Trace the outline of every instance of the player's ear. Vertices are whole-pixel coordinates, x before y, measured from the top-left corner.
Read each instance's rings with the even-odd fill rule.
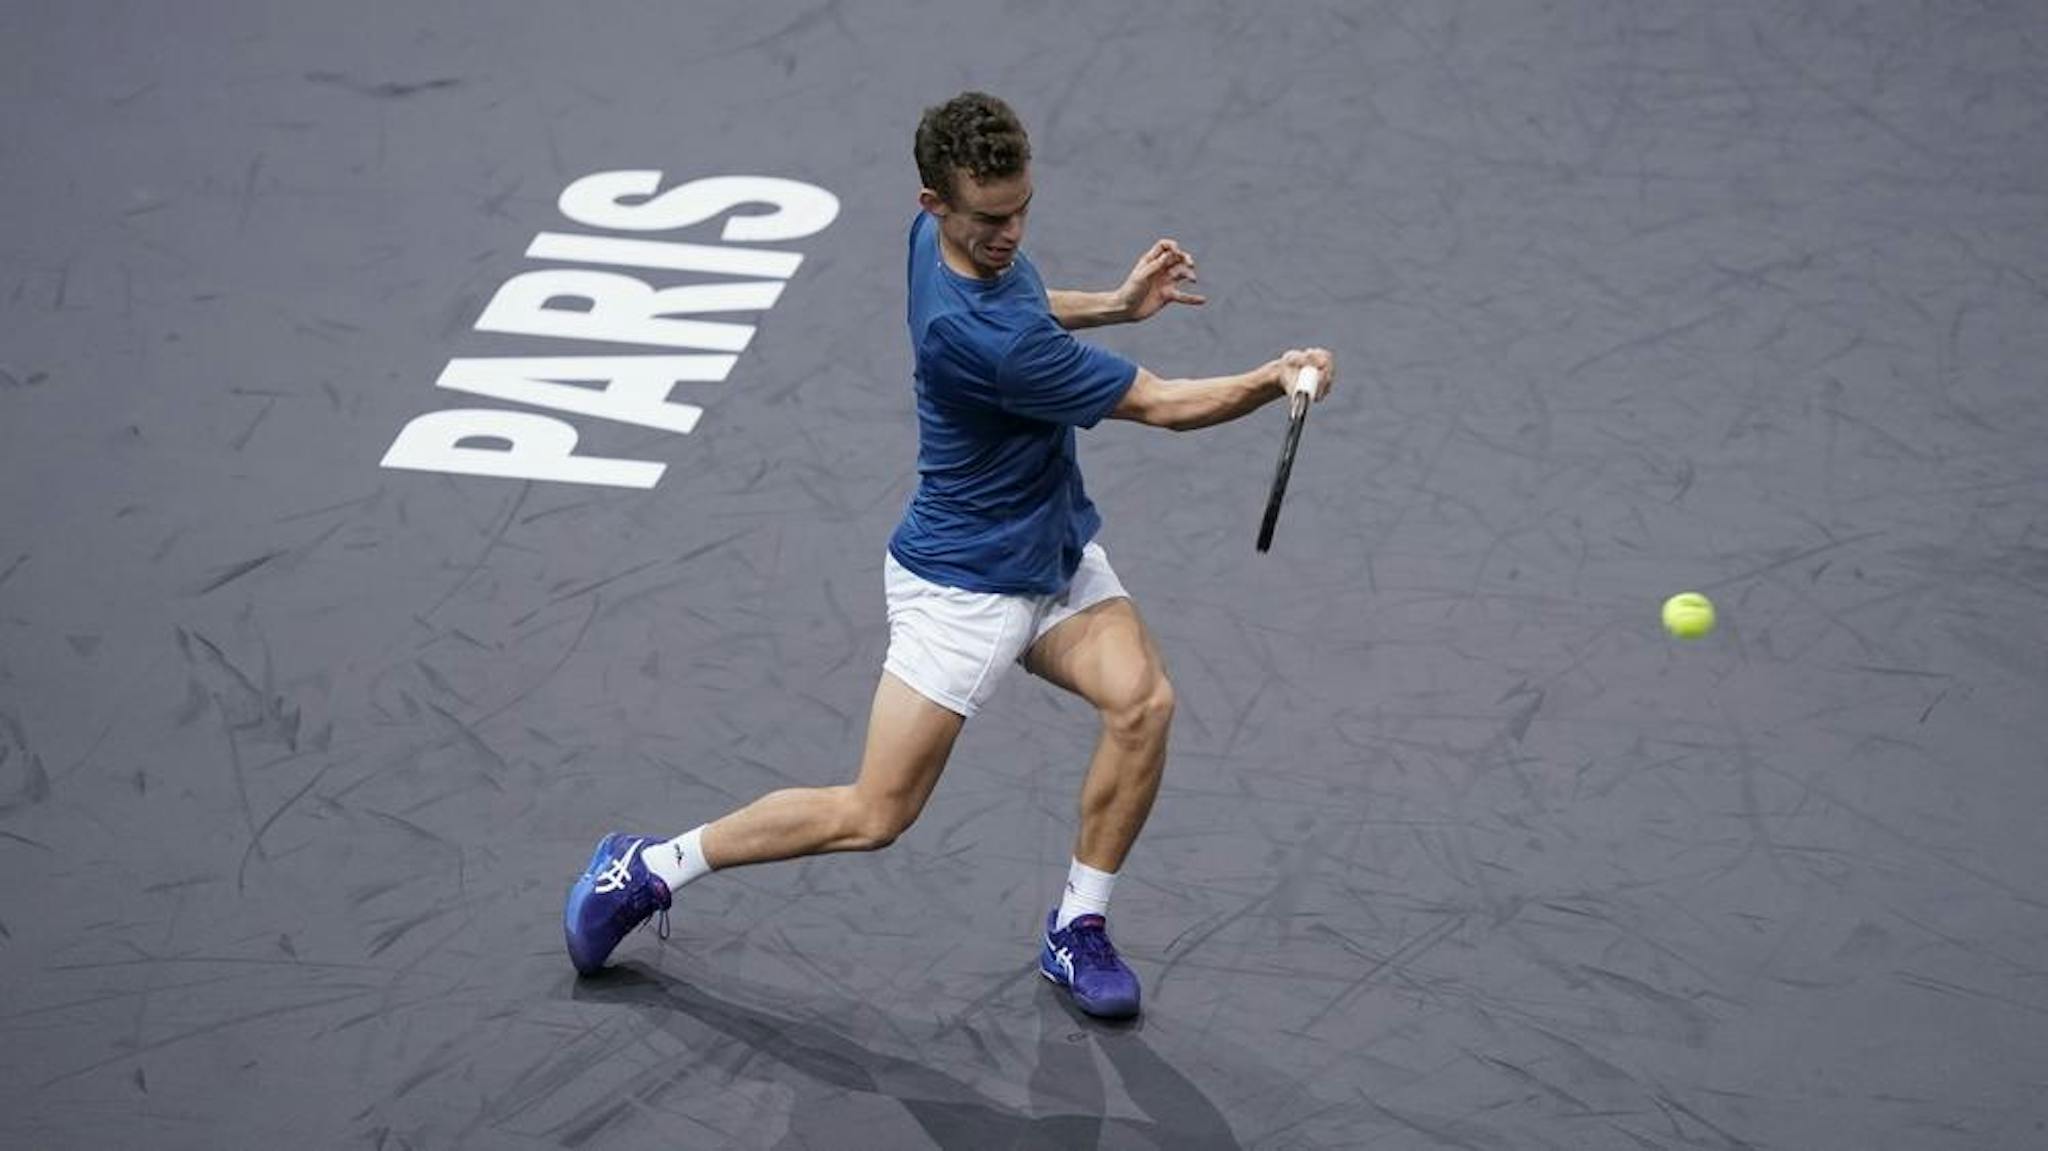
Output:
[[[949,210],[944,200],[935,190],[928,188],[921,188],[918,199],[921,206],[925,211],[937,217],[943,218]]]

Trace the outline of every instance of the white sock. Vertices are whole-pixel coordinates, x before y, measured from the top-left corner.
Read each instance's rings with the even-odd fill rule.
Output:
[[[712,869],[701,848],[701,837],[705,824],[671,840],[644,848],[641,854],[642,862],[673,891],[709,873]]]
[[[1105,915],[1117,874],[1094,869],[1074,858],[1072,863],[1055,923],[1055,930],[1063,930],[1077,917],[1088,914]]]

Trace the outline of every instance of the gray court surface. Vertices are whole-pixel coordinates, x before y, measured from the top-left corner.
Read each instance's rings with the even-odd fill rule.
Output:
[[[0,5],[0,1144],[12,1148],[2043,1148],[2048,1138],[2048,10],[2035,3],[1073,4],[109,4]],[[772,788],[849,779],[883,651],[882,546],[915,482],[901,247],[917,189],[909,138],[920,109],[972,86],[1010,99],[1035,135],[1037,196],[1027,248],[1057,287],[1107,288],[1162,234],[1197,253],[1210,304],[1094,336],[1169,377],[1241,370],[1303,343],[1337,350],[1341,387],[1311,418],[1273,552],[1251,547],[1283,410],[1183,436],[1111,421],[1081,438],[1106,545],[1162,644],[1181,702],[1165,792],[1117,891],[1112,924],[1148,992],[1141,1023],[1109,1028],[1076,1016],[1034,972],[1036,931],[1064,873],[1094,715],[1022,674],[971,725],[924,818],[889,851],[716,874],[682,893],[668,941],[636,933],[606,977],[575,979],[560,941],[562,896],[605,830],[677,833]],[[619,235],[565,217],[564,190],[612,171],[803,181],[839,200],[828,228],[761,247],[802,257],[772,307],[718,318],[756,328],[724,378],[675,386],[702,416],[688,434],[435,386],[458,358],[671,355],[674,349],[478,329],[503,286],[540,268],[606,270],[664,288],[732,277],[530,257],[539,234]],[[484,409],[573,428],[577,453],[666,466],[647,489],[379,467],[416,417]],[[1723,626],[1692,644],[1662,633],[1658,603],[1687,588],[1715,597]],[[718,245],[725,216],[634,240]]]

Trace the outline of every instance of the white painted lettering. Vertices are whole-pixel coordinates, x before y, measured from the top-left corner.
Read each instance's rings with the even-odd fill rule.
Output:
[[[794,275],[802,260],[800,253],[659,241],[626,239],[545,232],[537,236],[525,254],[530,258],[582,263],[771,278],[786,280]]]
[[[776,209],[768,214],[738,215],[726,221],[720,238],[728,242],[779,242],[811,236],[829,226],[840,211],[837,197],[822,188],[789,179],[752,176],[722,176],[692,180],[656,196],[662,173],[656,169],[597,173],[577,180],[564,191],[558,203],[564,215],[589,227],[628,232],[672,230],[698,224],[743,205],[762,202]],[[645,198],[635,204],[622,202],[629,197]]]
[[[386,468],[646,489],[655,486],[667,466],[657,462],[577,456],[572,453],[579,436],[573,426],[564,421],[534,414],[480,409],[456,409],[430,413],[414,418],[402,430],[380,464]],[[471,446],[476,439],[503,446]]]
[[[540,232],[526,251],[527,258],[587,266],[518,273],[499,287],[474,325],[481,332],[688,350],[705,354],[459,358],[450,360],[435,383],[438,387],[532,407],[685,434],[695,431],[706,409],[670,397],[678,384],[725,382],[756,331],[753,324],[697,317],[772,309],[804,259],[798,252],[606,235]],[[793,180],[754,176],[709,176],[662,190],[662,172],[650,169],[601,172],[578,179],[562,192],[558,205],[568,218],[590,228],[632,233],[677,229],[724,219],[720,235],[727,245],[788,241],[816,234],[836,220],[840,202],[830,191]],[[576,425],[548,415],[489,409],[458,409],[420,415],[403,427],[381,462],[385,468],[635,488],[655,487],[667,465],[651,461],[578,456]],[[628,274],[593,270],[589,265],[732,277],[725,280],[660,287]]]
[[[669,402],[668,397],[674,385],[681,382],[718,382],[726,379],[738,357],[731,355],[691,355],[683,356],[505,358],[454,359],[437,379],[437,386],[534,406],[602,418],[684,434],[691,433],[702,415],[701,406]],[[602,388],[587,387],[565,381],[603,382]]]
[[[482,331],[736,352],[744,350],[754,332],[754,325],[669,318],[681,314],[767,310],[778,299],[785,285],[767,281],[687,285],[658,290],[633,277],[612,273],[578,270],[554,270],[522,273],[501,286],[474,327]],[[554,307],[555,300],[585,300],[587,308]]]

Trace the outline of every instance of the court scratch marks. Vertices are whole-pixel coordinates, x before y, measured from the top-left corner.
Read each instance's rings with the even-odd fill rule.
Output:
[[[1310,1033],[1330,1015],[1383,972],[1400,973],[1461,930],[1471,918],[1471,913],[1459,912],[1448,916],[1399,946],[1351,982],[1319,1010],[1300,1030]]]
[[[1642,981],[1610,969],[1580,963],[1575,969],[1604,982],[1623,993],[1641,1001],[1660,1015],[1676,1022],[1679,1039],[1688,1047],[1704,1048],[1714,1020],[1710,1014],[1689,999],[1660,989]]]
[[[1360,1090],[1359,1097],[1369,1109],[1401,1127],[1417,1132],[1438,1143],[1474,1151],[1514,1151],[1514,1145],[1505,1141],[1490,1128],[1465,1119],[1400,1112],[1371,1099]]]
[[[1929,859],[2002,892],[2016,901],[2041,910],[2048,910],[2048,900],[1984,870],[1958,861],[1935,849],[1920,839],[1873,816],[1824,787],[1763,761],[1758,761],[1756,766],[1761,770],[1784,779],[1811,796],[1825,801],[1867,825],[1884,833]]]
[[[207,1035],[290,1014],[315,1010],[377,993],[376,988],[356,990],[303,1003],[280,1005],[224,1019],[179,1032],[163,1039],[140,1045],[62,1073],[42,1082],[39,1086],[46,1088],[87,1075],[96,1070]]]
[[[195,595],[204,596],[257,570],[287,554],[290,549],[280,549],[251,559],[239,562],[222,569],[220,574],[195,591]]]
[[[1592,1114],[1596,1110],[1590,1103],[1551,1083],[1517,1063],[1505,1058],[1467,1049],[1466,1053],[1476,1060],[1502,1071],[1514,1079],[1533,1087],[1544,1094],[1575,1109],[1582,1114]]]
[[[432,700],[427,700],[424,705],[445,722],[459,741],[479,753],[497,767],[499,773],[511,773],[512,765],[505,757],[482,738],[473,725],[462,720]],[[486,781],[498,792],[504,793],[506,789],[497,774],[487,770],[482,773]]]
[[[262,838],[276,822],[315,786],[336,763],[331,762],[321,766],[305,783],[282,803],[275,811],[253,830],[238,867],[236,882],[237,892],[246,890],[246,874],[250,860],[260,851]]]
[[[268,419],[277,404],[277,396],[270,396],[248,425],[230,441],[230,448],[237,453],[242,452],[260,426]]]
[[[5,830],[0,830],[0,840],[11,841],[49,853],[55,852],[48,844]],[[4,762],[6,756],[0,756],[0,762]],[[4,929],[0,929],[0,934],[4,934]]]
[[[2048,1015],[2048,1007],[2043,1005],[1903,970],[1895,973],[1894,978],[1900,983],[1950,997],[1980,1000],[2017,1008],[2038,1015]]]
[[[50,780],[42,759],[30,746],[24,728],[18,719],[10,714],[0,711],[0,728],[4,728],[9,742],[0,745],[0,767],[16,756],[20,756],[22,780],[16,795],[0,801],[0,812],[6,812],[40,803],[48,799],[51,793]]]
[[[523,626],[535,616],[555,605],[591,594],[611,584],[630,577],[655,566],[663,561],[658,557],[646,561],[610,575],[578,584],[566,590],[558,591],[544,604],[535,608],[513,621],[513,627]]]
[[[1724,1146],[1750,1151],[1755,1151],[1757,1145],[1712,1122],[1681,1102],[1660,1091],[1652,1093],[1650,1098],[1659,1107],[1664,1110],[1675,1132],[1690,1142],[1694,1141],[1685,1135],[1683,1125],[1678,1122],[1677,1117],[1683,1117],[1719,1137]]]
[[[592,596],[590,609],[586,614],[575,635],[550,667],[536,680],[500,705],[473,721],[470,727],[479,727],[490,720],[516,706],[554,678],[580,648],[603,606],[603,597]]]
[[[534,485],[530,480],[523,482],[495,527],[488,534],[487,541],[476,557],[460,576],[422,615],[423,619],[430,618],[474,577],[502,541],[511,523],[523,506]]]
[[[303,78],[309,83],[337,87],[361,96],[377,99],[393,100],[410,98],[425,93],[444,91],[461,86],[465,81],[459,77],[444,77],[412,82],[385,81],[372,84],[357,80],[345,73],[322,70],[306,72]]]
[[[1222,913],[1207,924],[1198,924],[1185,930],[1165,947],[1168,958],[1152,981],[1154,998],[1162,993],[1168,979],[1181,962],[1219,933],[1267,901],[1278,888],[1277,883],[1274,888],[1242,905],[1233,911]],[[1179,945],[1191,934],[1195,937],[1183,948]]]
[[[259,194],[258,187],[262,170],[266,161],[266,154],[259,151],[247,166],[239,199],[239,208],[237,220],[237,232],[245,232]]]
[[[222,650],[202,633],[178,627],[175,632],[180,652],[201,678],[216,681],[219,687],[201,687],[215,702],[230,733],[248,731],[297,751],[301,714],[296,705],[287,712],[284,697],[267,695]],[[195,652],[191,643],[196,638],[201,650]]]

